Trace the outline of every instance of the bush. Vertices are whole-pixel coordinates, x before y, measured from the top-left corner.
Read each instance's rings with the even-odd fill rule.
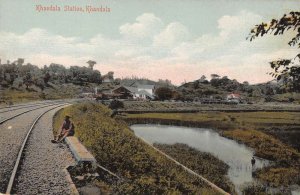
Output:
[[[118,100],[114,100],[110,102],[109,108],[111,109],[115,109],[124,108],[124,103]]]

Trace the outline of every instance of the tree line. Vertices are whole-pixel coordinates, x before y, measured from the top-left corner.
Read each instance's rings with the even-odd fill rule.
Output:
[[[50,83],[57,84],[72,83],[76,85],[84,85],[87,83],[94,83],[101,84],[101,73],[97,70],[93,70],[92,66],[87,67],[73,66],[67,68],[63,65],[52,63],[49,65],[44,65],[44,67],[40,68],[38,66],[28,63],[24,65],[24,59],[19,59],[12,63],[0,64],[0,86],[4,88],[13,88],[18,89],[24,87],[28,90],[30,86],[34,85],[38,87],[43,91],[45,87],[50,86]]]

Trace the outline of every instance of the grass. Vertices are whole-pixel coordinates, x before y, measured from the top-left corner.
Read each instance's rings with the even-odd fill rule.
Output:
[[[139,123],[156,122],[166,124],[185,125],[190,125],[198,127],[208,127],[219,131],[226,137],[239,141],[254,149],[257,156],[275,161],[273,166],[257,171],[256,177],[272,186],[278,186],[282,185],[286,186],[292,184],[300,184],[300,155],[299,150],[294,149],[300,145],[299,140],[292,142],[290,138],[284,139],[280,136],[277,136],[289,132],[296,131],[293,135],[299,136],[300,120],[300,112],[232,112],[228,113],[224,112],[204,112],[202,113],[156,113],[134,114],[129,114],[125,116],[125,120],[134,123]],[[290,146],[292,145],[296,146],[294,148]]]
[[[41,100],[40,94],[37,92],[22,91],[14,90],[4,90],[1,94],[1,104],[14,103],[23,103],[33,101]]]
[[[109,117],[111,111],[103,106],[97,104],[87,103],[81,103],[66,108],[57,113],[55,117],[54,130],[58,129],[65,115],[70,115],[75,125],[76,135],[91,152],[100,164],[123,178],[123,182],[118,185],[111,185],[116,193],[129,194],[208,194],[218,194],[197,178],[188,174],[180,167],[176,165],[140,140],[134,135],[125,122],[119,121]]]
[[[174,159],[183,164],[197,173],[203,176],[211,181],[215,184],[223,189],[228,192],[234,193],[234,186],[227,177],[227,173],[229,166],[220,160],[209,153],[201,152],[193,148],[192,148],[185,144],[177,144],[170,145],[164,144],[155,144],[155,147],[166,153],[174,158]]]
[[[233,130],[231,131],[225,131],[223,132],[223,136],[237,140],[244,143],[249,146],[253,148],[255,148],[255,154],[260,157],[266,158],[270,160],[284,162],[288,163],[288,162],[293,164],[298,162],[299,164],[300,160],[300,153],[294,149],[288,146],[272,136],[266,134],[262,132],[254,130]]]
[[[235,126],[240,127],[246,126],[247,127],[261,127],[265,126],[269,124],[279,125],[283,126],[284,125],[291,125],[300,127],[300,112],[229,112],[231,113],[225,112],[211,112],[187,113],[155,113],[133,114],[128,114],[125,118],[135,118],[142,119],[140,118],[149,119],[164,119],[185,121],[194,122],[212,122],[218,126],[222,126],[221,122],[222,123],[230,124],[234,123]]]
[[[276,187],[281,186],[287,186],[293,184],[300,184],[300,153],[296,150],[288,146],[272,136],[266,134],[262,132],[254,130],[235,130],[231,131],[224,131],[223,134],[226,137],[234,139],[239,141],[255,149],[255,155],[274,161],[275,163],[273,166],[267,167],[261,170],[257,171],[256,175],[259,179],[272,185]]]
[[[31,88],[28,90],[23,89],[21,90],[10,89],[6,89],[1,92],[0,104],[14,103],[24,103],[34,101],[44,100],[57,99],[63,99],[74,98],[80,92],[79,87],[76,86],[71,84],[63,84],[65,85],[61,85],[58,87],[54,86],[53,88],[48,87],[42,91],[39,89],[35,87],[36,88]]]

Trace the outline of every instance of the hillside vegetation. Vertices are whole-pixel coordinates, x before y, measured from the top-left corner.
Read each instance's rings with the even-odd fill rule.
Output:
[[[60,64],[52,63],[41,68],[30,63],[24,64],[24,59],[19,59],[12,63],[0,64],[0,104],[7,101],[18,102],[35,100],[52,99],[74,98],[78,97],[81,92],[93,92],[96,86],[98,91],[108,93],[117,86],[121,85],[128,86],[149,85],[155,85],[155,95],[158,100],[198,101],[202,99],[213,99],[217,100],[226,99],[227,94],[234,93],[240,94],[244,103],[249,102],[251,103],[271,101],[288,102],[300,102],[300,97],[299,93],[292,93],[283,87],[280,83],[272,82],[268,82],[263,84],[251,85],[246,81],[241,83],[234,79],[230,79],[226,76],[221,76],[213,74],[211,80],[206,80],[205,75],[199,79],[191,82],[185,83],[177,87],[172,84],[170,80],[159,79],[157,82],[146,78],[140,78],[135,76],[123,78],[118,78],[114,79],[112,71],[102,77],[100,71],[94,70],[92,65],[88,67],[82,66],[72,66],[68,68]],[[109,75],[110,81],[102,83],[103,79],[107,77]]]
[[[94,70],[90,67],[71,66],[70,68],[66,68],[65,66],[53,63],[48,66],[45,65],[42,69],[37,66],[29,63],[23,66],[24,60],[20,59],[14,63],[0,64],[0,104],[9,102],[13,103],[48,99],[61,99],[78,97],[81,92],[90,91],[97,85],[101,83],[101,75],[98,70]]]
[[[101,105],[89,103],[83,103],[68,107],[60,111],[55,117],[55,130],[58,129],[65,115],[70,115],[76,129],[76,135],[92,153],[100,164],[123,178],[123,181],[118,185],[111,184],[114,192],[120,192],[123,194],[208,194],[218,194],[197,178],[189,174],[153,149],[137,138],[132,131],[128,128],[127,124],[109,117],[110,113],[109,109]]]

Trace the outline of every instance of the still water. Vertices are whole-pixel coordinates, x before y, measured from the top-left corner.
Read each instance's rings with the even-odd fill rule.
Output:
[[[261,168],[268,165],[268,161],[262,159],[254,158],[257,160],[253,168],[251,162],[251,158],[253,157],[254,151],[242,144],[237,143],[237,142],[223,137],[214,131],[210,129],[200,128],[193,128],[173,126],[159,125],[132,125],[131,128],[137,136],[141,137],[148,141],[152,143],[159,143],[168,144],[183,143],[198,150],[203,152],[207,152],[213,155],[223,161],[229,165],[228,176],[235,186],[238,191],[241,187],[245,183],[253,181],[252,172],[254,169]]]

